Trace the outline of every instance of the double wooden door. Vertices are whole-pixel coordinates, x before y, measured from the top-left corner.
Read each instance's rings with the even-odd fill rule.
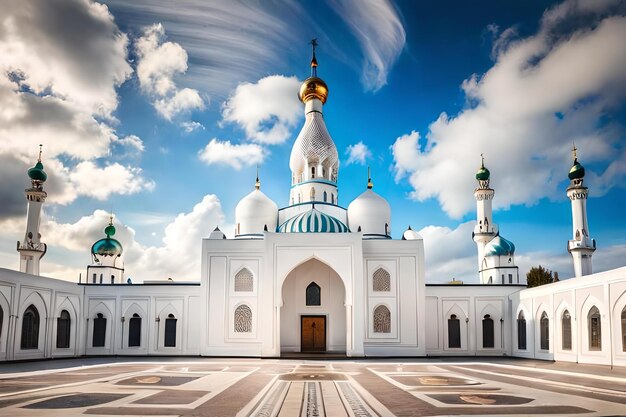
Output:
[[[326,316],[301,316],[301,352],[326,352]]]

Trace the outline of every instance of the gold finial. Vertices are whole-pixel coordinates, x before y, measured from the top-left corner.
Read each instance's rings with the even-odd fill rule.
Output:
[[[574,142],[573,141],[573,145],[572,152],[574,160],[578,159],[577,158],[577,149]]]
[[[256,176],[255,189],[258,190],[260,189],[260,185],[259,174],[259,167],[257,163],[257,172]]]
[[[484,157],[483,153],[480,154],[481,158],[481,168],[484,168]]]
[[[109,224],[110,226],[113,225],[113,220],[114,216],[113,215],[113,211],[111,210],[109,218],[110,219]]]
[[[42,146],[44,145],[40,144],[39,146],[40,150],[39,148],[38,162],[41,162],[42,156]]]
[[[317,40],[317,38],[315,38],[310,41],[310,45],[312,46],[312,50],[311,69],[311,76],[316,78],[317,74],[317,68],[318,64],[316,59],[315,50],[318,45]]]
[[[373,188],[373,184],[371,180],[371,170],[369,166],[368,167],[368,180],[367,187],[368,189],[372,189]]]

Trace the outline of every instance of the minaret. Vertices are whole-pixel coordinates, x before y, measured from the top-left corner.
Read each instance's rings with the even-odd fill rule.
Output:
[[[589,237],[589,229],[587,219],[586,204],[588,193],[588,188],[583,186],[583,181],[585,173],[584,167],[578,162],[576,153],[577,149],[574,145],[572,150],[574,161],[573,165],[568,175],[571,183],[567,189],[567,195],[571,202],[572,212],[573,239],[568,241],[568,250],[573,258],[575,277],[578,277],[592,274],[592,255],[596,248],[596,240]]]
[[[48,194],[43,189],[43,184],[47,178],[41,159],[42,155],[42,145],[40,145],[38,160],[34,167],[28,169],[28,175],[31,181],[31,187],[25,190],[26,198],[28,202],[26,232],[22,242],[17,241],[17,250],[20,256],[20,271],[29,274],[36,275],[40,275],[40,259],[45,255],[47,248],[46,244],[41,241],[40,230],[39,232],[42,206]]]
[[[479,186],[475,189],[474,194],[477,204],[477,223],[472,234],[472,238],[477,243],[479,270],[483,269],[481,263],[484,257],[484,251],[486,244],[492,240],[498,233],[498,226],[492,221],[492,202],[495,192],[489,185],[490,173],[484,164],[484,158],[481,153],[481,166],[475,175]]]
[[[124,266],[121,257],[123,253],[123,248],[120,242],[112,237],[117,232],[113,223],[113,216],[111,213],[108,224],[104,230],[106,237],[99,240],[94,243],[91,248],[92,264],[87,267],[87,272],[86,283],[97,284],[118,284],[123,283]]]
[[[339,160],[336,147],[328,132],[324,121],[322,108],[328,98],[328,88],[325,82],[317,76],[317,62],[315,54],[317,43],[315,39],[311,41],[313,51],[311,62],[311,76],[304,81],[299,92],[299,98],[305,106],[305,123],[293,146],[290,159],[290,168],[292,172],[292,186],[290,194],[290,205],[312,202],[325,202],[333,205],[337,205],[337,183]]]

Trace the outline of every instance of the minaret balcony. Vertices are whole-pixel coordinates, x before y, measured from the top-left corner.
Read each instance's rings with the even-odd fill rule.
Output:
[[[595,239],[584,237],[580,240],[568,240],[568,252],[580,250],[586,250],[595,251],[596,245]]]

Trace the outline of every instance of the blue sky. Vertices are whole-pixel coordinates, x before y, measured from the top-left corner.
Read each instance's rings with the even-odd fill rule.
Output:
[[[476,283],[476,248],[470,237],[474,215],[474,175],[483,152],[496,190],[494,219],[505,237],[514,242],[521,275],[539,263],[568,278],[574,272],[565,244],[571,236],[571,209],[565,194],[573,141],[587,170],[589,224],[599,248],[594,255],[595,271],[621,266],[626,252],[626,226],[623,217],[626,158],[624,124],[626,120],[626,9],[622,1],[573,2],[429,2],[368,0],[283,2],[179,1],[173,10],[169,1],[112,1],[56,0],[36,4],[29,14],[23,1],[9,0],[0,22],[0,132],[1,208],[0,267],[18,268],[15,240],[21,239],[25,225],[25,170],[35,162],[38,143],[43,143],[49,197],[42,222],[42,239],[50,245],[41,267],[44,274],[74,281],[90,261],[89,248],[102,234],[108,212],[114,210],[119,239],[126,249],[126,275],[140,279],[199,279],[200,240],[217,225],[232,235],[235,204],[253,188],[257,162],[261,172],[262,190],[280,206],[287,204],[290,182],[289,153],[303,121],[302,106],[295,97],[299,83],[309,75],[310,38],[318,38],[318,73],[327,83],[331,93],[324,109],[326,122],[340,154],[340,204],[345,207],[366,188],[367,165],[371,167],[375,188],[392,206],[392,235],[398,239],[409,224],[425,238],[428,282],[445,282],[453,277]]]

